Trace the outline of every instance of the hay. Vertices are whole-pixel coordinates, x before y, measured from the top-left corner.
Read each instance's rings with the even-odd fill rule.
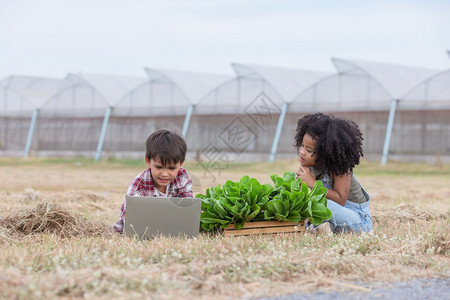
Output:
[[[21,236],[26,236],[38,234],[51,234],[63,237],[92,236],[99,236],[107,234],[111,234],[111,230],[108,225],[90,221],[83,217],[78,215],[74,215],[69,211],[55,204],[44,202],[31,209],[19,212],[19,213],[8,216],[0,221],[0,225],[5,233],[4,229],[8,230],[10,236],[18,235]]]
[[[393,220],[400,222],[414,222],[423,221],[442,220],[446,220],[449,216],[449,212],[440,212],[430,208],[420,208],[416,206],[408,204],[400,204],[396,206],[391,208],[379,208],[372,213],[373,220],[376,222],[383,222],[381,221],[392,223]]]

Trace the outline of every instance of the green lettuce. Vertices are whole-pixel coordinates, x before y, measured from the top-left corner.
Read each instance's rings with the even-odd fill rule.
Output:
[[[246,175],[236,182],[228,180],[223,186],[219,185],[207,189],[205,194],[199,194],[195,196],[202,199],[201,228],[207,231],[220,228],[225,228],[234,223],[237,230],[242,228],[246,222],[271,220],[282,221],[288,221],[296,223],[308,219],[313,225],[318,225],[332,217],[331,211],[327,207],[326,190],[321,181],[316,181],[315,185],[310,191],[306,184],[292,172],[285,172],[282,177],[275,175],[271,175],[273,186],[269,184],[260,184],[257,180]]]

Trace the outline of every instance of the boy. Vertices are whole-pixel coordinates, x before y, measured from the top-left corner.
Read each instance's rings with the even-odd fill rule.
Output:
[[[183,137],[173,132],[164,129],[160,129],[151,134],[146,141],[146,149],[145,162],[147,163],[148,169],[137,176],[131,183],[125,196],[176,197],[193,197],[192,188],[192,182],[186,170],[182,166],[184,162],[187,147]],[[121,207],[120,219],[113,225],[116,232],[123,233],[126,209],[126,199]]]

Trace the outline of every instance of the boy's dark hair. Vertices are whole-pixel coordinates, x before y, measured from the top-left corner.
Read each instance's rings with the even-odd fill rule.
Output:
[[[362,146],[362,134],[357,124],[353,121],[335,117],[331,115],[325,115],[321,113],[316,113],[307,115],[299,119],[297,126],[295,140],[294,144],[298,150],[302,144],[304,135],[307,133],[316,141],[316,146],[314,150],[316,165],[320,168],[327,169],[329,173],[336,175],[343,175],[352,170],[355,166],[359,164],[360,159],[363,155]]]
[[[186,142],[182,136],[174,132],[164,129],[159,129],[151,134],[147,139],[145,144],[146,146],[146,157],[148,160],[155,159],[159,159],[161,164],[165,167],[167,163],[171,164],[182,163],[184,162],[187,149]]]

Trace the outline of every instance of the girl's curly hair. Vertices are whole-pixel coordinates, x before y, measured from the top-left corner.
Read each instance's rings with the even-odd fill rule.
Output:
[[[353,170],[354,166],[359,164],[360,159],[363,155],[362,146],[362,142],[363,138],[358,126],[355,122],[320,113],[306,115],[298,120],[294,145],[298,150],[302,144],[304,135],[308,134],[316,141],[316,145],[314,151],[316,167],[327,169],[329,173],[337,175],[343,175]]]

